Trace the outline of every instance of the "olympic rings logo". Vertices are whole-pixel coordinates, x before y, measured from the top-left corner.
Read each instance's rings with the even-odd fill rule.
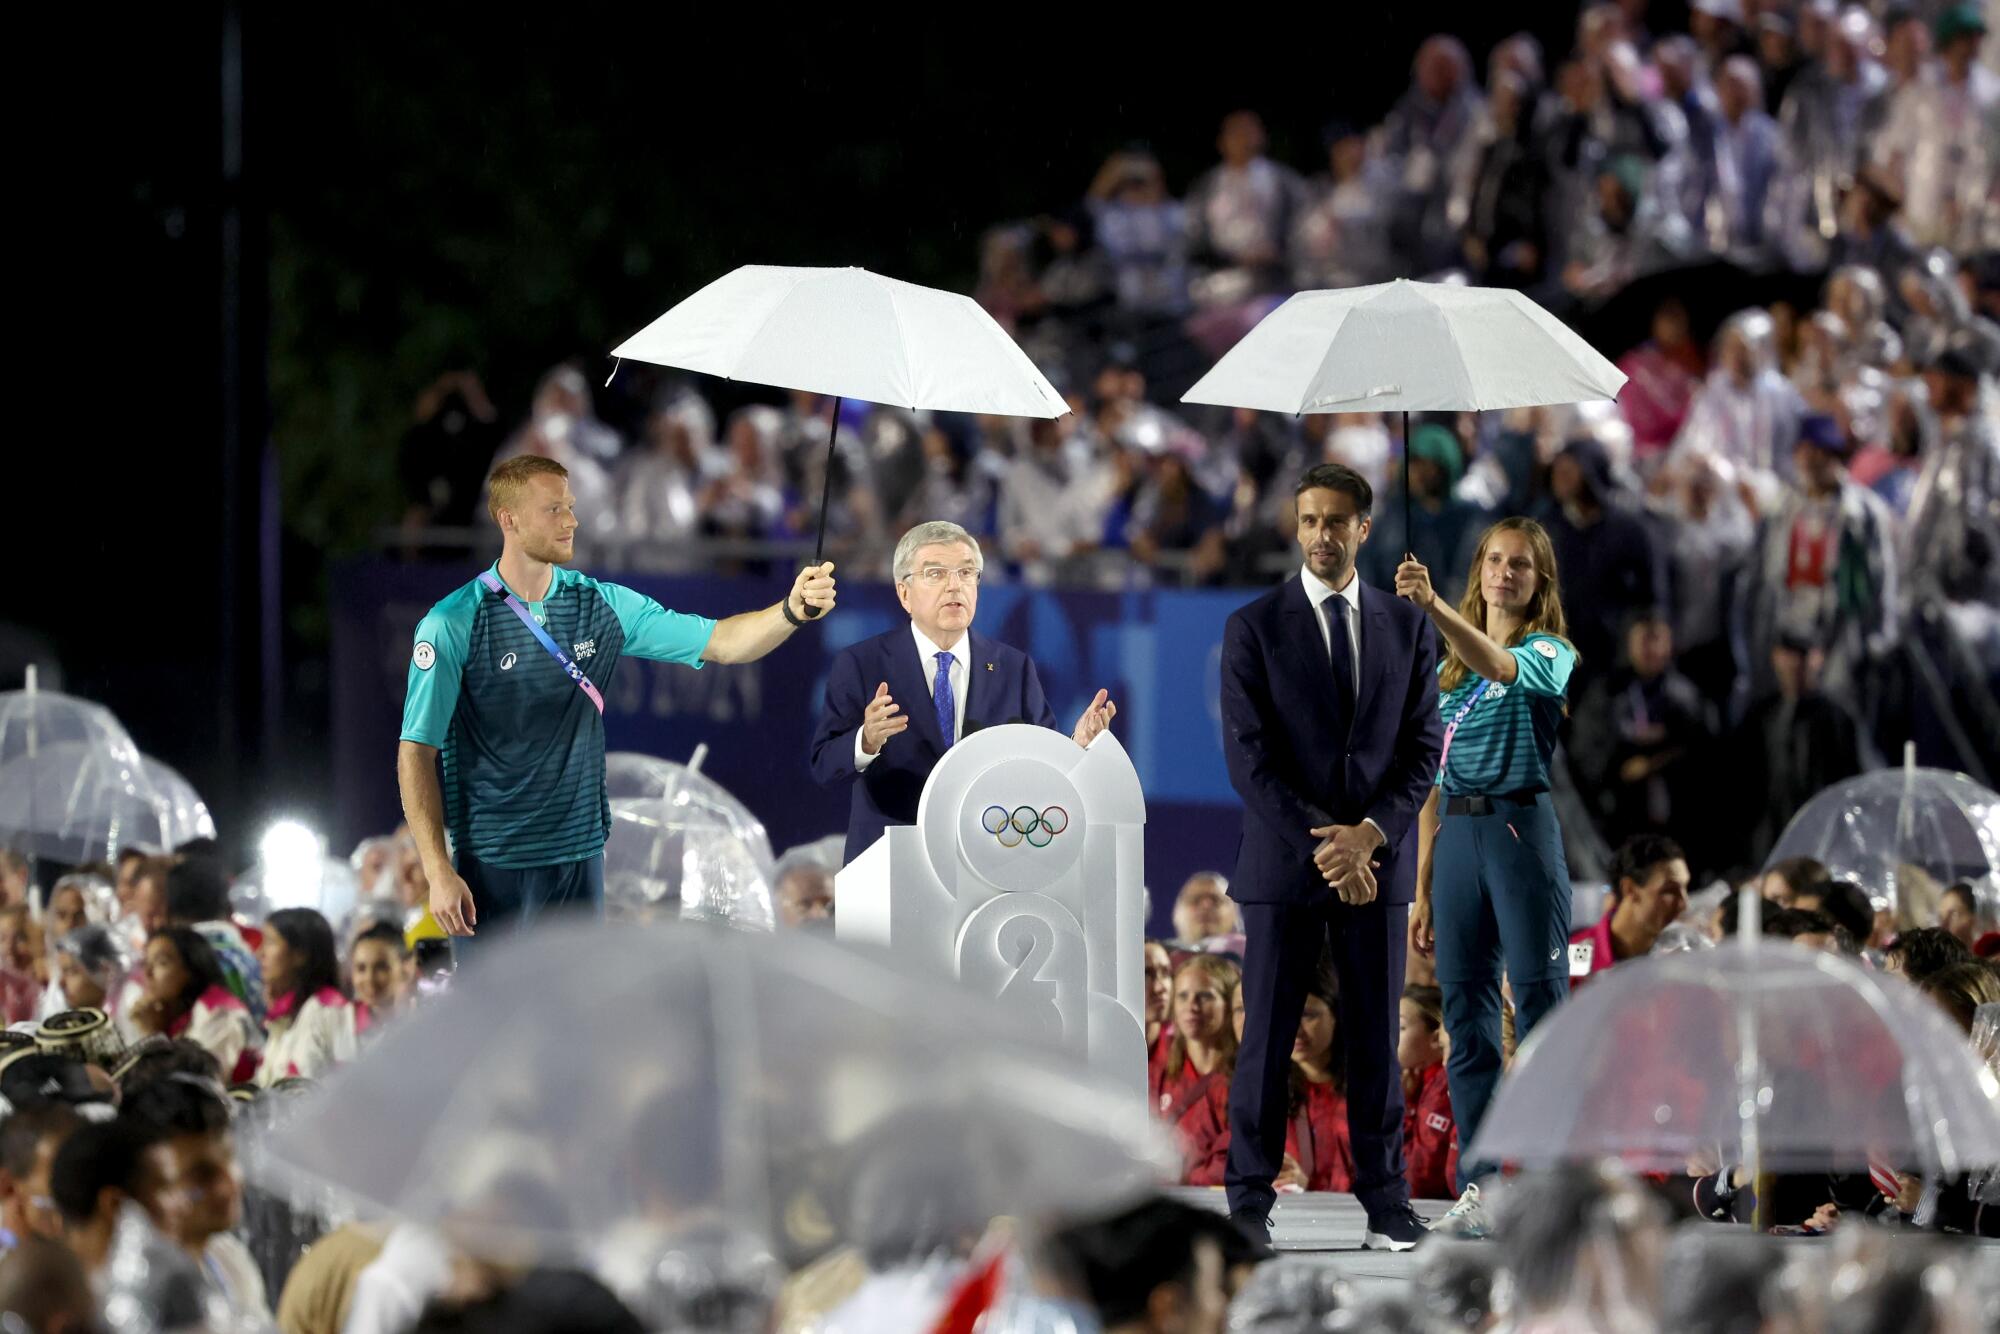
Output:
[[[1052,806],[1038,812],[1031,806],[1021,806],[1011,811],[995,804],[986,808],[981,817],[982,828],[988,833],[994,835],[1001,846],[1008,848],[1018,847],[1024,842],[1033,847],[1045,847],[1057,836],[1066,831],[1070,816],[1061,806]]]

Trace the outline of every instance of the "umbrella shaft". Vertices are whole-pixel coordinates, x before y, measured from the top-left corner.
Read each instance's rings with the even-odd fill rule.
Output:
[[[834,468],[839,420],[844,398],[835,396],[829,423],[829,442],[823,470],[822,495],[818,520],[815,553],[813,564],[817,567],[823,560],[832,476]],[[804,607],[804,614],[810,619],[819,615],[819,608],[808,605]]]

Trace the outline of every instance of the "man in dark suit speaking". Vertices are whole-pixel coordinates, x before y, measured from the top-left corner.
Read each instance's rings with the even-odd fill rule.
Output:
[[[893,557],[894,586],[911,623],[840,650],[830,667],[823,710],[810,749],[813,778],[824,786],[852,782],[853,791],[844,862],[851,862],[875,842],[889,824],[913,824],[924,783],[944,751],[976,729],[1015,722],[1058,727],[1033,663],[1023,652],[971,631],[984,561],[976,540],[958,524],[936,521],[918,524],[900,539]],[[1112,721],[1116,708],[1101,689],[1070,735],[1085,747]]]
[[[1365,1247],[1408,1250],[1425,1232],[1409,1204],[1402,1163],[1403,1103],[1397,1057],[1398,1004],[1404,983],[1406,926],[1416,875],[1416,818],[1436,774],[1441,746],[1433,631],[1416,605],[1359,581],[1355,559],[1370,530],[1371,487],[1350,468],[1327,463],[1308,470],[1294,489],[1303,571],[1232,615],[1225,630],[1221,678],[1223,741],[1231,782],[1244,804],[1244,827],[1230,895],[1241,904],[1247,941],[1241,993],[1245,1022],[1230,1099],[1231,1140],[1226,1179],[1231,1214],[1265,1238],[1287,1131],[1290,1058],[1304,1000],[1325,950],[1337,971],[1355,1191],[1367,1214]]]

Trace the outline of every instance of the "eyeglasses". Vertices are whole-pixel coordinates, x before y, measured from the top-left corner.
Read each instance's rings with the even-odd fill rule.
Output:
[[[954,577],[963,585],[976,587],[979,582],[981,573],[978,568],[969,566],[950,569],[939,566],[928,566],[912,573],[910,578],[933,587],[941,586]]]

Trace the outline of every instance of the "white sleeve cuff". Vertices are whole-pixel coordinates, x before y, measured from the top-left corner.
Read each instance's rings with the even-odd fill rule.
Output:
[[[854,743],[855,767],[857,772],[864,770],[878,758],[880,753],[868,754],[863,750],[861,729],[857,728]]]

